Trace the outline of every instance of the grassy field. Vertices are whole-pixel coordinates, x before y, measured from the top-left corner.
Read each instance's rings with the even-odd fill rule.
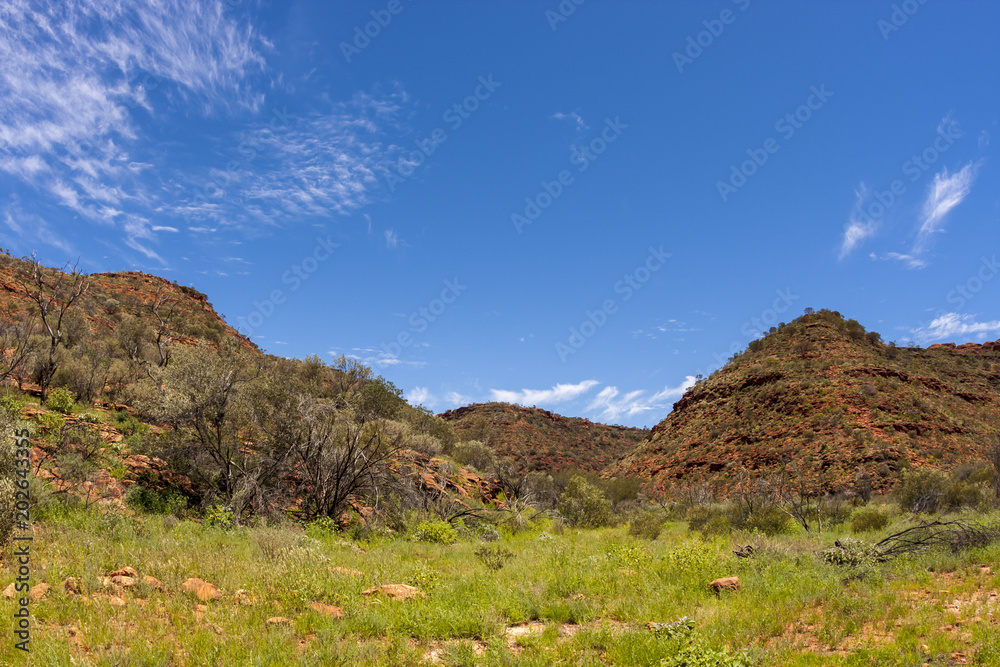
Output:
[[[632,539],[625,528],[559,531],[545,520],[518,534],[503,532],[491,543],[468,535],[447,546],[387,535],[359,543],[327,530],[266,526],[226,530],[170,516],[128,515],[58,506],[35,526],[31,584],[48,583],[52,588],[34,604],[29,664],[40,665],[661,665],[1000,665],[1000,546],[925,553],[860,570],[825,564],[817,552],[850,534],[845,526],[818,536],[800,533],[774,537],[741,533],[706,539],[688,531],[686,522],[669,523],[656,541]],[[0,598],[0,610],[8,625],[0,651],[0,664],[25,664],[25,655],[12,646],[14,600]],[[363,591],[384,584],[409,584],[423,593],[405,601]],[[204,602],[181,587],[192,576],[217,585],[221,597]],[[139,572],[135,585],[123,588],[103,579],[125,565]],[[712,579],[738,575],[743,590],[716,594],[707,585]],[[0,587],[15,579],[10,548],[0,571]],[[731,551],[749,543],[757,549],[754,558],[737,558]],[[339,608],[341,618],[310,607],[314,601]],[[64,581],[76,578],[80,594],[66,593]],[[905,526],[910,519],[899,517],[882,534]],[[141,580],[146,574],[162,582],[162,590]],[[687,617],[694,622],[659,627]]]

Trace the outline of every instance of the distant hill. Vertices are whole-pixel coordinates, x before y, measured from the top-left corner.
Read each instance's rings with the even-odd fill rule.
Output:
[[[223,337],[240,337],[246,346],[256,348],[252,342],[241,336],[216,313],[206,295],[193,288],[181,285],[154,275],[128,271],[124,272],[89,274],[87,290],[69,312],[73,319],[81,313],[97,337],[112,333],[126,315],[138,318],[155,330],[162,325],[173,341],[182,344],[193,344],[198,338],[217,343]],[[0,258],[0,317],[15,318],[34,312],[33,304],[25,297],[18,280],[18,272],[28,268],[25,261],[3,254]],[[67,279],[67,274],[54,268],[44,268],[46,280]]]
[[[849,489],[861,469],[871,476],[875,489],[887,489],[906,466],[949,466],[974,459],[997,440],[1000,429],[1000,342],[935,345],[928,348],[902,348],[882,343],[879,333],[867,332],[855,320],[844,320],[838,312],[824,311],[803,316],[757,341],[710,377],[691,387],[645,441],[605,472],[610,475],[633,475],[650,481],[657,488],[706,482],[732,487],[743,476],[759,476],[785,469],[795,483],[817,492]]]
[[[564,417],[546,410],[494,402],[467,406],[445,412],[439,415],[450,423],[461,438],[479,440],[488,445],[499,455],[511,458],[520,469],[553,471],[577,469],[599,472],[632,449],[649,434],[649,430],[629,427],[605,425],[581,418]]]

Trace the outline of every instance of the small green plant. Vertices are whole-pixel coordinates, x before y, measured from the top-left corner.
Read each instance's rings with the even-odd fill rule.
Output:
[[[664,554],[662,558],[663,567],[670,572],[692,572],[696,573],[707,572],[716,560],[714,554],[708,546],[694,542],[687,542]]]
[[[424,521],[419,524],[414,532],[414,538],[418,541],[442,544],[448,545],[453,544],[458,540],[458,536],[457,532],[451,524],[446,521]]]
[[[234,513],[221,504],[217,504],[207,509],[204,515],[203,524],[204,526],[226,530],[234,527]]]
[[[24,403],[13,396],[9,395],[0,396],[0,414],[6,415],[12,421],[19,420]]]
[[[38,425],[40,430],[47,435],[53,435],[60,432],[65,424],[65,419],[60,415],[48,413],[39,414],[37,418]]]
[[[91,423],[101,423],[101,416],[99,413],[92,411],[86,411],[78,415],[79,420],[84,422]]]
[[[855,533],[872,532],[880,530],[886,527],[889,522],[889,513],[879,508],[867,508],[855,512],[851,519],[851,531]]]
[[[186,510],[188,499],[176,489],[170,488],[159,490],[151,489],[141,484],[134,484],[125,495],[124,500],[126,506],[136,511],[151,514],[166,514],[179,516]],[[206,515],[206,524],[209,519]]]
[[[660,623],[650,622],[649,627],[655,634],[674,639],[689,636],[694,630],[696,624],[694,620],[685,615],[676,621],[665,623]]]
[[[316,538],[330,535],[339,531],[339,525],[333,518],[326,516],[321,516],[310,522],[305,529],[306,534],[311,537]]]
[[[885,559],[882,553],[873,543],[853,538],[842,538],[832,547],[822,550],[820,555],[824,562],[834,565],[855,568],[870,568]]]
[[[660,667],[752,667],[753,661],[746,651],[733,651],[727,647],[717,649],[707,646],[697,633],[692,632],[683,647],[676,653],[660,662]]]
[[[477,549],[474,553],[485,566],[493,571],[497,571],[503,568],[508,561],[514,558],[513,552],[499,545],[493,544],[484,544]]]
[[[649,554],[644,548],[636,544],[623,544],[613,543],[607,547],[606,555],[609,560],[620,568],[637,569],[649,561]]]
[[[429,568],[425,565],[421,564],[417,570],[408,577],[408,584],[425,591],[437,588],[441,582],[441,575],[437,572]]]
[[[630,520],[628,531],[630,536],[651,540],[656,540],[659,536],[663,527],[663,518],[658,512],[648,511],[634,517]]]
[[[57,387],[50,392],[46,404],[50,409],[63,414],[69,414],[73,409],[75,402],[75,398],[72,392],[68,389],[64,387]]]

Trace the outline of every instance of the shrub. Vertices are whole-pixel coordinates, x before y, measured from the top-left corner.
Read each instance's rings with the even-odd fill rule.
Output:
[[[496,453],[492,449],[480,442],[475,440],[466,441],[455,444],[452,450],[452,458],[461,465],[468,466],[480,471],[488,471],[494,469],[498,462]]]
[[[513,552],[499,545],[493,544],[484,544],[477,549],[474,553],[485,566],[493,571],[497,571],[503,568],[508,561],[514,558]]]
[[[234,513],[223,505],[217,504],[207,509],[204,515],[203,524],[204,526],[226,530],[234,527]]]
[[[16,502],[15,492],[17,483],[25,484],[24,480],[16,480],[15,474],[16,454],[16,440],[6,418],[0,418],[0,546],[6,544],[16,524]]]
[[[874,544],[854,538],[843,538],[834,546],[820,552],[820,556],[825,562],[834,565],[858,568],[871,567],[884,559],[883,554]]]
[[[188,499],[176,489],[169,488],[158,491],[147,487],[141,484],[134,484],[125,495],[124,500],[126,506],[138,512],[153,514],[169,514],[179,517],[187,506]]]
[[[889,522],[889,513],[878,508],[868,508],[857,511],[852,517],[850,527],[852,532],[857,533],[878,531],[886,527]]]
[[[431,435],[425,434],[417,434],[409,437],[406,443],[408,448],[432,457],[439,455],[442,450],[442,445],[439,439]]]
[[[75,403],[75,398],[73,394],[70,390],[63,387],[59,387],[52,390],[49,395],[47,401],[47,406],[54,411],[69,415],[73,408]]]
[[[648,511],[634,517],[629,523],[628,533],[632,536],[652,540],[656,540],[659,536],[663,527],[663,521],[662,517],[658,512],[652,511]]]
[[[768,504],[758,507],[749,513],[738,511],[730,514],[730,524],[735,528],[750,531],[758,531],[769,536],[784,534],[790,532],[793,526],[792,519],[788,514],[775,504]]]
[[[755,663],[746,651],[735,652],[727,647],[717,649],[707,646],[696,634],[692,634],[683,647],[675,654],[663,659],[659,663],[661,667],[751,667]]]
[[[573,476],[560,498],[558,510],[572,525],[592,528],[612,525],[615,521],[611,509],[611,503],[600,489],[586,481],[583,477]]]
[[[731,526],[726,508],[719,505],[697,505],[688,510],[687,518],[689,530],[700,532],[703,536],[722,535],[730,532]]]
[[[20,418],[23,402],[19,400],[15,397],[10,395],[5,395],[0,398],[0,417],[6,416],[11,422]]]
[[[414,533],[414,538],[419,541],[449,545],[454,543],[458,540],[458,536],[457,532],[451,524],[446,521],[424,521],[419,524]]]

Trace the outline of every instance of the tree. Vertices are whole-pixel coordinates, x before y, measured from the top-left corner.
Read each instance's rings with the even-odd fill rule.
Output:
[[[558,509],[560,513],[573,525],[592,528],[608,526],[615,522],[611,510],[611,503],[600,489],[586,481],[582,476],[573,476],[560,498]]]
[[[88,277],[78,271],[78,265],[66,266],[61,270],[47,272],[33,254],[24,258],[24,264],[17,273],[17,279],[20,290],[36,309],[41,321],[43,332],[48,338],[47,354],[38,371],[38,378],[43,402],[47,396],[48,388],[57,369],[56,352],[66,339],[64,327],[67,313],[73,304],[85,294],[89,285]]]
[[[260,373],[255,359],[248,359],[237,343],[225,340],[218,351],[206,347],[184,348],[178,351],[169,365],[158,368],[154,376],[159,389],[149,408],[155,417],[173,427],[167,435],[167,455],[172,458],[195,479],[215,489],[239,523],[245,510],[254,511],[248,498],[254,494],[259,470],[252,434],[247,427],[241,393],[246,385]]]
[[[37,349],[37,343],[34,337],[36,330],[34,319],[21,319],[14,313],[9,312],[4,315],[0,315],[0,382],[4,381],[10,376],[16,377],[20,386],[23,370],[27,361]]]
[[[294,442],[297,466],[303,478],[304,507],[308,518],[322,516],[336,518],[345,508],[351,498],[366,499],[375,507],[386,494],[386,488],[392,480],[390,464],[401,448],[401,441],[386,431],[381,422],[349,409],[337,410],[327,401],[306,401],[301,408],[302,433]]]

